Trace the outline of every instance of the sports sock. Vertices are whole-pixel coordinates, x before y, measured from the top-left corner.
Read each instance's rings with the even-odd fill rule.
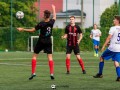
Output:
[[[95,49],[95,53],[98,54],[98,49]]]
[[[97,47],[97,55],[99,50]]]
[[[67,59],[66,57],[66,67],[67,71],[70,71],[70,59]]]
[[[120,67],[116,67],[116,72],[118,77],[120,77]]]
[[[99,65],[99,74],[102,74],[104,65],[104,62],[100,62]]]
[[[36,60],[34,59],[32,59],[32,74],[35,74],[36,68]]]
[[[49,60],[49,62],[50,74],[53,75],[54,73],[54,61],[53,60]]]
[[[82,71],[86,69],[84,67],[84,63],[82,59],[82,58],[78,60],[80,67],[81,65]]]

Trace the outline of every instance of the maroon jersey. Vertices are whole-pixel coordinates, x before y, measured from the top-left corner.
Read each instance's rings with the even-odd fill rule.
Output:
[[[69,25],[67,25],[65,29],[65,34],[67,34],[67,45],[70,46],[76,46],[78,38],[78,34],[81,34],[82,32],[79,26],[77,25],[73,26]]]

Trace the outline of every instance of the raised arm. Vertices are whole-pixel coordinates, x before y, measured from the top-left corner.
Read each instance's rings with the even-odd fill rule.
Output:
[[[35,32],[35,28],[27,29],[21,28],[17,28],[18,31],[22,31],[31,32]]]
[[[55,6],[52,4],[53,15],[53,19],[56,20],[56,13]]]

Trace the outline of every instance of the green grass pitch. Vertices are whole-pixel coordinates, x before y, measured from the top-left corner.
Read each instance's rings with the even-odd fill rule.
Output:
[[[100,79],[97,79],[93,78],[93,74],[94,75],[97,73],[98,69],[99,58],[93,57],[93,52],[81,52],[81,56],[83,59],[84,60],[87,73],[86,75],[83,75],[81,71],[81,69],[74,55],[71,56],[71,73],[70,75],[66,75],[65,60],[65,52],[54,53],[53,56],[55,63],[55,80],[50,80],[49,73],[48,61],[46,57],[46,54],[40,53],[38,58],[37,61],[37,69],[36,71],[37,77],[30,81],[28,79],[31,74],[31,61],[32,53],[28,52],[0,52],[0,90],[52,90],[50,86],[53,84],[57,85],[56,86],[56,90],[119,90],[120,88],[120,82],[116,82],[116,73],[113,62],[111,60],[109,61],[105,61],[104,74],[103,72],[104,77]]]

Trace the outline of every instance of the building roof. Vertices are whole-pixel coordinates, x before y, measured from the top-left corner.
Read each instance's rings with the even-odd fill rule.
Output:
[[[81,11],[79,9],[75,9],[73,10],[68,10],[63,12],[57,13],[57,17],[66,17],[66,12],[68,17],[71,16],[81,16]],[[83,17],[86,17],[86,13],[83,12]]]

